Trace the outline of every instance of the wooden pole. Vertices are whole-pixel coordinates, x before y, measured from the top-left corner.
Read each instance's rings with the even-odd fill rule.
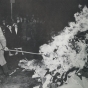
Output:
[[[36,53],[24,51],[14,50],[8,49],[10,50],[6,50],[9,51],[18,52],[31,54],[42,55],[44,55],[40,53]]]

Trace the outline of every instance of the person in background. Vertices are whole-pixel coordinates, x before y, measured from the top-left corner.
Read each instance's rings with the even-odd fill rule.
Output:
[[[20,36],[21,38],[22,26],[22,19],[19,17],[17,17],[16,21],[18,29],[19,29],[18,32],[18,33]]]
[[[23,45],[26,44],[27,35],[26,37],[27,29],[27,20],[28,19],[24,18],[22,24],[22,33],[21,31],[22,35],[22,39]]]
[[[1,24],[2,24],[1,28],[2,28],[3,33],[5,36],[6,25],[6,21],[4,19]]]
[[[10,23],[9,26],[8,24],[5,31],[5,35],[7,46],[9,49],[13,49],[13,38],[12,31],[12,27]],[[9,56],[13,56],[13,55],[9,50]]]
[[[15,23],[14,28],[15,36],[14,34],[15,38],[14,40],[15,44],[15,48],[17,48],[21,46],[21,42],[20,33],[21,35],[20,30],[17,24],[18,23]]]
[[[13,48],[17,47],[16,46],[16,40],[15,42],[16,38],[16,34],[18,31],[17,27],[16,29],[15,27],[16,23],[14,23],[14,25],[12,27],[12,36],[13,44]]]
[[[14,23],[13,28],[12,26],[12,31],[13,41],[14,45],[13,43],[14,49],[16,49],[16,51],[21,50],[22,50],[21,43],[21,34],[17,23]],[[19,53],[17,52],[14,54],[17,55]]]
[[[8,76],[9,75],[9,71],[7,65],[7,63],[4,56],[4,51],[7,51],[8,49],[6,46],[6,40],[1,27],[0,28],[0,65],[1,65],[3,69],[4,75]]]

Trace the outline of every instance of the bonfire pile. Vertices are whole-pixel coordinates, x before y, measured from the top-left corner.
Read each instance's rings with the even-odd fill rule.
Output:
[[[74,14],[75,20],[75,22],[70,22],[68,27],[65,27],[61,33],[60,33],[56,36],[52,36],[52,42],[48,44],[43,44],[45,45],[40,46],[40,48],[39,52],[44,54],[42,54],[43,60],[42,58],[41,62],[36,64],[36,62],[35,60],[29,61],[25,60],[21,60],[19,63],[19,66],[25,69],[35,70],[35,72],[33,76],[34,77],[40,77],[42,82],[42,86],[43,88],[47,88],[51,87],[49,85],[53,83],[55,83],[57,87],[58,86],[62,85],[64,82],[65,81],[66,81],[64,76],[65,76],[67,71],[73,68],[83,69],[83,66],[84,68],[86,61],[87,63],[88,44],[88,8],[85,6],[82,10],[81,12],[78,12]],[[45,80],[42,79],[46,78],[45,79]]]

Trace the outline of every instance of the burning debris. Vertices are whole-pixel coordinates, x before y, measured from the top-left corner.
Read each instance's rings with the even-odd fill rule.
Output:
[[[25,69],[35,70],[33,77],[40,77],[42,84],[42,88],[52,88],[48,86],[51,85],[49,84],[55,83],[57,87],[60,86],[66,82],[67,78],[69,73],[72,72],[75,74],[77,70],[83,69],[84,66],[87,61],[88,55],[87,56],[88,50],[88,8],[85,6],[80,13],[78,12],[74,14],[75,20],[75,22],[71,22],[69,23],[69,27],[65,27],[63,31],[58,35],[53,37],[52,38],[53,41],[51,43],[40,46],[40,50],[38,51],[42,54],[43,60],[42,59],[41,64],[39,63],[37,63],[37,65],[35,60],[29,61],[25,60],[21,60],[19,63],[19,66]],[[44,77],[47,80],[43,81]],[[71,74],[70,77],[72,76]]]

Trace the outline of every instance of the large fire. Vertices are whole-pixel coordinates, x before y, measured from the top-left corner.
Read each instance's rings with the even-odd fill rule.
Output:
[[[25,69],[35,70],[35,72],[33,76],[34,77],[39,76],[42,80],[45,76],[46,80],[47,81],[43,82],[43,88],[50,88],[47,85],[54,82],[58,84],[59,86],[58,82],[62,83],[61,82],[61,80],[56,80],[58,79],[64,79],[62,78],[63,74],[64,74],[70,69],[75,67],[76,68],[82,69],[87,61],[87,52],[88,54],[87,50],[88,44],[87,45],[88,37],[88,33],[87,35],[88,27],[88,8],[85,6],[82,10],[81,12],[78,12],[74,14],[75,20],[75,22],[70,22],[68,27],[65,27],[63,31],[56,36],[52,37],[52,42],[48,43],[50,44],[45,44],[41,46],[40,45],[40,49],[39,51],[42,55],[43,59],[42,59],[41,63],[36,64],[35,62],[36,62],[35,60],[29,61],[25,60],[21,60],[19,64],[19,66],[20,66]],[[55,76],[57,76],[57,78],[55,79],[54,80]]]

